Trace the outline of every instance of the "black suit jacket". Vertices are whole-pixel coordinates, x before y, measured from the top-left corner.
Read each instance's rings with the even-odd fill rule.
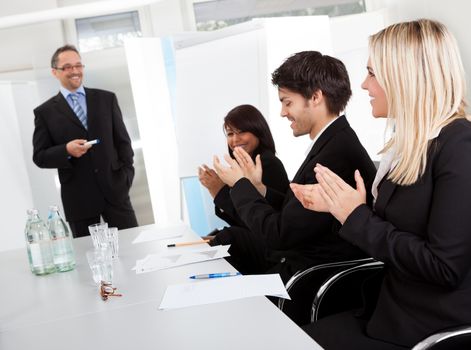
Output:
[[[266,198],[270,201],[268,202],[278,210],[281,206],[284,195],[289,187],[289,181],[284,167],[281,161],[270,151],[263,151],[260,155],[262,166],[262,182],[267,188]],[[215,208],[215,212],[217,216],[232,226],[238,226],[245,227],[245,225],[238,215],[230,197],[230,188],[226,185],[218,192],[214,199]]]
[[[106,200],[111,203],[120,203],[128,198],[129,190],[134,176],[133,159],[133,152],[130,139],[125,127],[115,94],[102,90],[85,88],[87,105],[88,131],[83,126],[61,93],[53,97],[35,109],[35,128],[33,136],[33,161],[40,168],[57,168],[61,185],[61,193],[65,214],[68,221],[76,221],[96,216],[102,212]],[[79,158],[70,157],[66,150],[66,144],[73,139],[99,139],[100,143],[92,147],[86,154]]]
[[[385,179],[380,187],[374,213],[365,206],[360,206],[348,217],[341,230],[341,236],[357,245],[377,259],[385,262],[387,269],[377,305],[367,329],[369,336],[405,346],[411,346],[432,333],[445,328],[471,323],[471,123],[465,120],[458,120],[444,128],[439,136],[430,143],[425,173],[415,184],[408,186],[399,186]]]
[[[239,215],[251,232],[262,238],[269,251],[269,260],[278,261],[285,266],[279,268],[285,276],[293,275],[297,270],[316,264],[359,257],[364,255],[361,251],[338,236],[339,223],[329,213],[320,213],[305,209],[288,188],[281,210],[276,210],[257,191],[247,179],[243,178],[236,183],[231,191],[231,197]],[[317,182],[313,169],[316,163],[320,163],[330,168],[350,184],[354,185],[354,169],[359,169],[368,186],[371,186],[376,170],[371,160],[344,116],[340,116],[322,134],[316,142],[303,163],[294,177],[293,182],[303,184],[312,184]]]

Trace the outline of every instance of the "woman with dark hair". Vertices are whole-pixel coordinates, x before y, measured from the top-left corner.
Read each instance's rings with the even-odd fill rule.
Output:
[[[262,184],[254,183],[254,186],[262,192],[266,191],[264,185],[272,191],[270,192],[280,194],[277,196],[271,196],[274,206],[279,207],[289,186],[289,181],[286,172],[282,163],[275,155],[275,146],[273,138],[267,122],[260,111],[252,105],[240,105],[230,110],[224,119],[223,129],[227,139],[228,149],[229,155],[234,158],[233,151],[238,147],[244,149],[256,163],[261,163],[262,175]],[[206,187],[214,200],[216,215],[227,222],[230,226],[246,226],[241,220],[237,214],[231,200],[229,193],[230,189],[219,177],[214,170],[203,164],[199,169],[199,179],[202,185]]]

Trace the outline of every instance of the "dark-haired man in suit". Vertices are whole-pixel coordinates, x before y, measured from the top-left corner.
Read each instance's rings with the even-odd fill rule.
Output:
[[[133,152],[130,141],[115,94],[104,90],[84,88],[82,83],[84,66],[79,53],[73,45],[66,45],[57,49],[51,60],[52,73],[60,82],[60,92],[39,106],[34,110],[35,118],[35,128],[33,136],[33,161],[39,168],[57,168],[61,185],[61,196],[66,217],[75,238],[88,235],[88,225],[99,222],[101,217],[111,226],[123,229],[137,226],[137,220],[129,196],[129,190],[134,177]],[[98,144],[90,145],[86,140],[98,140]]]
[[[211,244],[231,244],[229,261],[242,273],[279,272],[285,282],[299,270],[321,263],[358,258],[365,255],[357,248],[338,236],[340,224],[331,214],[307,211],[296,198],[290,188],[286,193],[281,210],[277,210],[266,201],[273,196],[269,189],[259,191],[248,178],[244,177],[244,173],[235,160],[228,159],[230,167],[223,166],[216,157],[214,167],[223,181],[232,188],[230,193],[232,201],[240,218],[244,221],[248,229],[237,227],[225,228],[216,235]],[[277,86],[281,107],[281,116],[288,119],[294,136],[308,135],[313,140],[306,157],[292,181],[301,184],[317,183],[313,170],[317,163],[326,164],[351,185],[355,183],[353,174],[358,168],[365,179],[366,186],[371,186],[376,171],[374,165],[349,124],[345,116],[341,115],[351,95],[350,83],[347,71],[343,63],[337,59],[314,51],[304,51],[289,57],[272,75],[272,83]]]

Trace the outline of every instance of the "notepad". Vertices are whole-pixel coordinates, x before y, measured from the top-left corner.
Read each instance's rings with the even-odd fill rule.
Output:
[[[290,299],[288,294],[279,274],[268,274],[266,275],[252,275],[213,279],[203,281],[197,280],[182,284],[168,286],[158,309],[171,309],[216,303],[245,298],[259,296],[272,296]]]

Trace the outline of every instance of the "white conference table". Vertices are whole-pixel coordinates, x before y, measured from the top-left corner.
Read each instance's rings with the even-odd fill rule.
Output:
[[[137,274],[131,270],[137,259],[143,258],[148,254],[169,249],[191,249],[191,247],[167,248],[166,243],[199,239],[190,229],[185,228],[183,237],[173,239],[134,244],[130,243],[143,229],[158,228],[156,224],[120,231],[120,257],[114,264],[114,284],[123,297],[112,297],[107,301],[102,301],[86,261],[85,251],[93,247],[90,236],[74,240],[77,265],[75,270],[43,276],[34,276],[29,269],[25,248],[0,253],[0,350],[19,350],[33,348],[37,350],[132,349],[322,349],[319,345],[315,342],[264,296],[206,305],[170,310],[158,310],[161,300],[167,285],[189,282],[189,275],[234,270],[224,259],[220,259],[142,274]]]

